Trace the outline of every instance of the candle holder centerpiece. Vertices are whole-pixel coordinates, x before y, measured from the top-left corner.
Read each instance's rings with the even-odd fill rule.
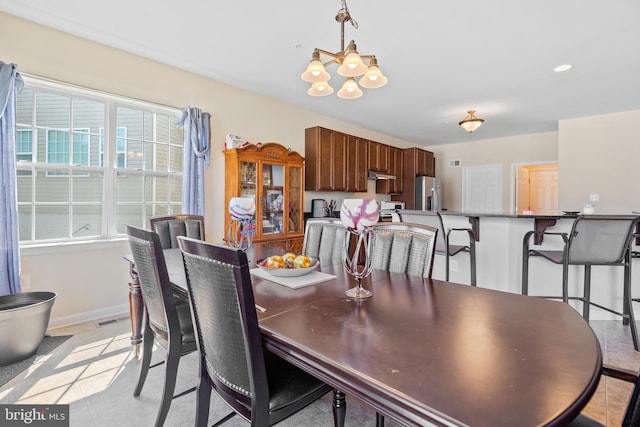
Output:
[[[229,203],[229,212],[231,216],[231,220],[228,231],[227,242],[229,246],[243,250],[248,249],[251,244],[253,235],[255,234],[255,221],[254,217],[256,208],[254,199],[246,197],[233,197]]]
[[[348,232],[345,235],[343,264],[347,273],[354,277],[356,281],[356,287],[348,290],[344,293],[349,297],[359,299],[369,298],[374,294],[370,291],[362,288],[362,279],[366,277],[370,274],[372,269],[370,252],[372,235],[370,228],[378,222],[379,217],[379,213],[377,201],[373,199],[345,199],[342,204],[340,214],[341,220]],[[365,258],[363,264],[359,263],[361,256]],[[357,238],[356,242],[352,245],[353,236]]]

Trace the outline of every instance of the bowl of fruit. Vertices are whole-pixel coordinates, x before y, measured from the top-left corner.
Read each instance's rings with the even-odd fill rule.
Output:
[[[316,269],[319,264],[318,260],[310,258],[304,255],[296,255],[292,253],[287,253],[283,255],[274,255],[257,261],[256,263],[259,268],[274,276],[285,277],[292,277],[305,275]]]

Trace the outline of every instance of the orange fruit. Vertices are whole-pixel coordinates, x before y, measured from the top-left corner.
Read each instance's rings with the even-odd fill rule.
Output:
[[[311,262],[310,258],[304,255],[299,255],[294,259],[294,264],[296,268],[307,268],[311,266]]]
[[[267,258],[266,263],[266,267],[269,268],[284,268],[285,266],[285,262],[282,256],[276,255]]]

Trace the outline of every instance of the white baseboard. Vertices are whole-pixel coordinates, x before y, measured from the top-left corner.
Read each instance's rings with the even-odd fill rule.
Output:
[[[102,319],[120,317],[129,315],[129,304],[122,304],[122,305],[107,307],[97,310],[79,313],[68,316],[56,317],[52,317],[49,322],[48,329],[54,329],[97,320]]]

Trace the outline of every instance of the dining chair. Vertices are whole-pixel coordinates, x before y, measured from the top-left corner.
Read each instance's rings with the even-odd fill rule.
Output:
[[[385,222],[376,224],[370,229],[372,233],[372,240],[370,254],[372,258],[372,268],[398,273],[402,273],[427,278],[431,278],[435,250],[434,250],[438,232],[436,228],[425,225],[396,222]],[[384,427],[384,415],[376,413],[376,427]]]
[[[158,233],[163,249],[178,248],[177,237],[182,236],[204,240],[205,236],[204,217],[199,215],[177,214],[178,215],[158,216],[150,218],[150,222],[151,230]]]
[[[602,369],[602,374],[612,378],[633,384],[633,385],[621,425],[623,427],[635,427],[640,426],[640,377],[637,372],[632,371],[605,364]],[[604,425],[581,413],[573,420],[568,425],[568,427],[602,427]]]
[[[625,324],[630,323],[635,351],[639,351],[639,342],[632,304],[631,287],[631,243],[636,228],[640,220],[640,216],[632,215],[580,215],[575,220],[569,233],[544,231],[528,231],[523,238],[522,267],[522,295],[529,295],[529,258],[539,257],[563,266],[562,283],[562,296],[542,296],[540,297],[561,299],[566,303],[570,300],[577,300],[582,302],[584,318],[588,323],[591,305],[622,317]],[[591,301],[591,266],[619,266],[624,268],[623,291],[623,308],[621,312]],[[568,289],[569,265],[579,265],[584,266],[583,296],[570,296]],[[563,243],[563,250],[536,249],[531,247],[530,240],[533,235],[561,236]]]
[[[159,427],[163,425],[173,399],[195,390],[194,388],[173,396],[180,357],[196,350],[196,340],[188,301],[175,299],[169,280],[162,247],[157,233],[127,225],[126,229],[139,281],[144,303],[143,334],[143,347],[138,380],[134,389],[134,396],[139,396],[145,382],[149,369],[164,363],[165,369],[164,383],[159,411],[154,426]],[[165,349],[165,357],[163,362],[150,366],[154,341]]]
[[[264,348],[258,323],[248,262],[246,254],[241,250],[187,238],[181,236],[178,240],[182,250],[193,320],[197,331],[197,345],[200,355],[199,381],[197,387],[196,426],[205,427],[208,421],[211,389],[215,390],[222,400],[235,411],[214,425],[218,425],[237,413],[254,426],[268,426],[285,419],[333,389],[329,386],[270,352]]]
[[[318,259],[321,265],[327,265],[342,264],[344,255],[344,241],[347,231],[340,219],[309,219],[306,224],[303,245],[302,254]]]
[[[441,214],[436,211],[421,211],[417,212],[398,212],[399,221],[429,226],[438,229],[438,234],[435,245],[435,253],[445,257],[445,279],[449,282],[450,272],[450,258],[461,253],[469,253],[470,265],[470,282],[471,286],[476,286],[476,257],[475,236],[473,230],[466,228],[453,228],[445,229]],[[453,232],[462,232],[468,234],[468,243],[463,245],[451,244],[450,239]]]
[[[419,224],[386,222],[374,225],[370,230],[373,234],[370,255],[372,259],[372,268],[377,269],[427,278],[431,277],[434,255],[434,248],[438,232],[436,228]]]

